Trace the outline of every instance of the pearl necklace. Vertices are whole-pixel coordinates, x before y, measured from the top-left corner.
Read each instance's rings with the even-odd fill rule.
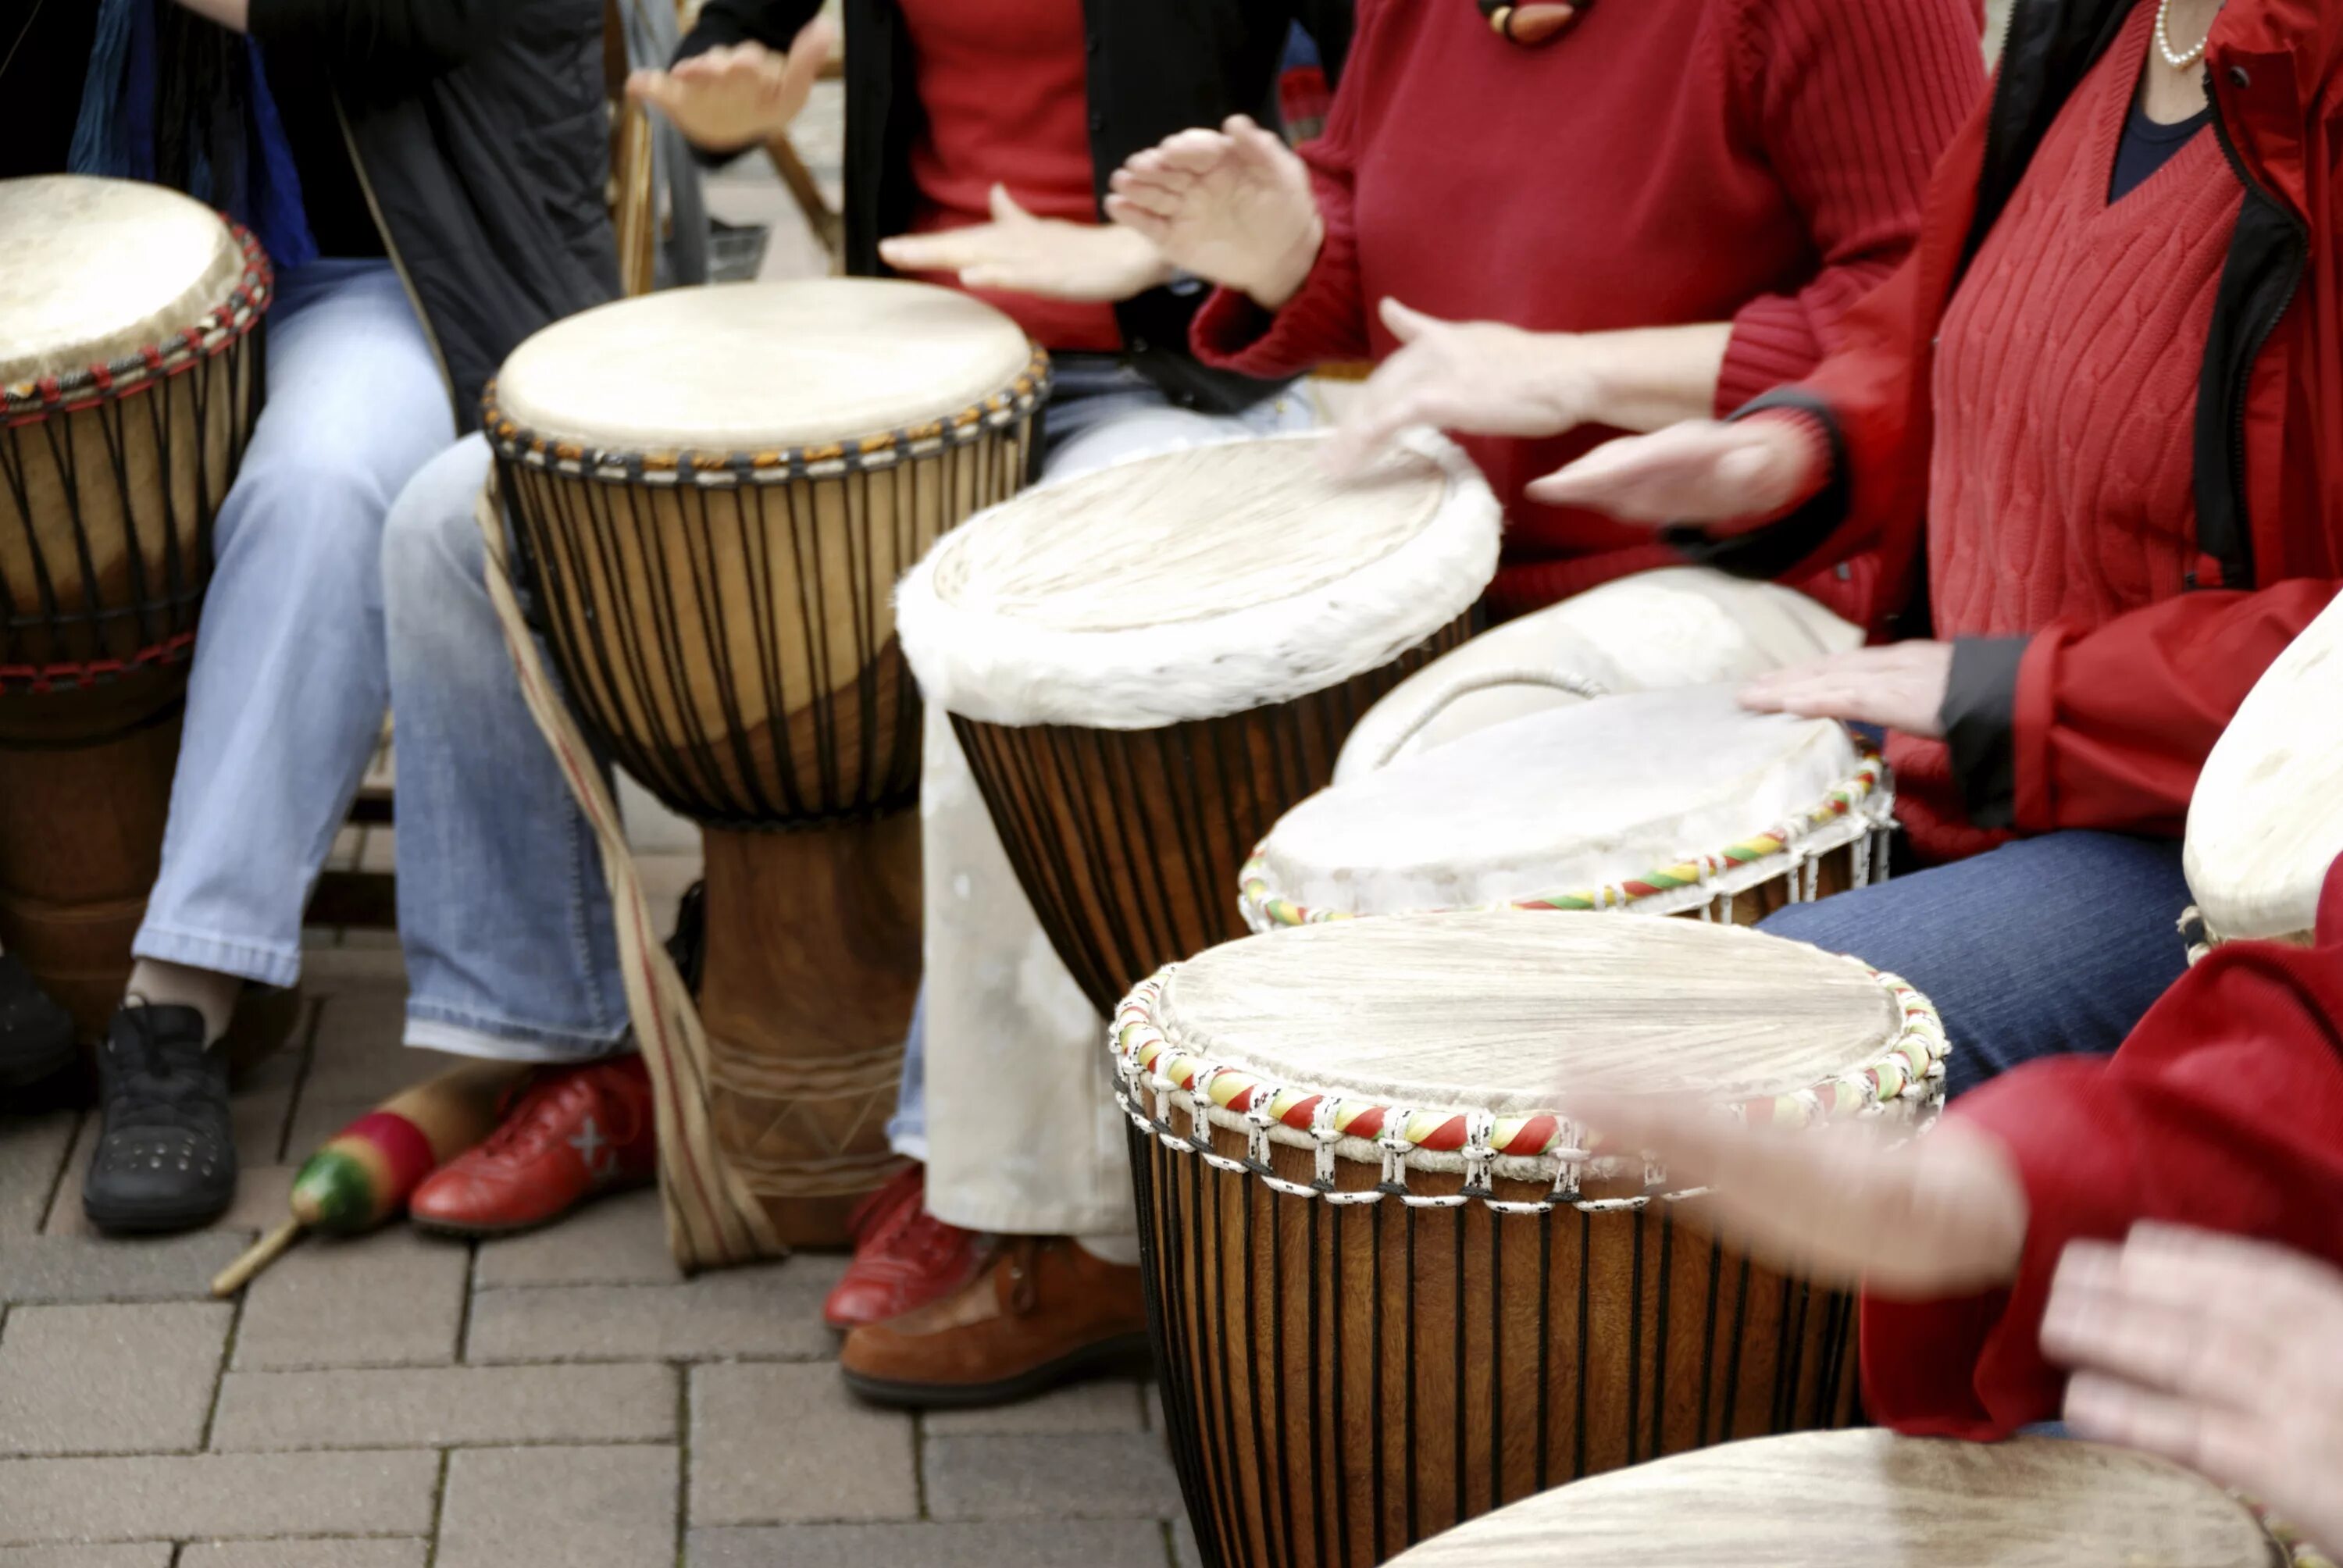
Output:
[[[2168,65],[2177,70],[2185,70],[2203,58],[2209,42],[2209,24],[2207,35],[2194,48],[2184,53],[2174,50],[2168,30],[2168,20],[2171,0],[2160,0],[2155,25],[2155,39],[2158,51]]]

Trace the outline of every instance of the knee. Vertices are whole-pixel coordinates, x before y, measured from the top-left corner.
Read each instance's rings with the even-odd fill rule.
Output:
[[[331,450],[290,452],[272,451],[247,458],[217,518],[216,551],[225,569],[236,557],[266,562],[271,572],[285,572],[306,584],[374,568],[389,499],[378,479],[362,464],[339,461]]]
[[[425,465],[405,487],[388,511],[381,542],[381,567],[387,610],[395,628],[467,593],[478,593],[484,568],[484,549],[475,510],[488,469],[488,457],[483,439],[476,435],[460,441]]]

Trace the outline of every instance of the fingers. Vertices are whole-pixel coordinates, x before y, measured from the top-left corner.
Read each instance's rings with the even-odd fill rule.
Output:
[[[1110,177],[1110,195],[1165,220],[1178,216],[1195,183],[1193,177],[1185,174],[1141,171],[1127,166]]]
[[[1240,160],[1268,173],[1285,174],[1299,161],[1282,137],[1262,128],[1247,116],[1233,116],[1224,123],[1223,131],[1232,145],[1231,151]]]
[[[1238,141],[1225,132],[1197,128],[1177,133],[1150,150],[1135,155],[1124,166],[1151,172],[1181,173],[1192,176],[1207,173],[1223,162],[1238,146]]]
[[[777,102],[792,119],[808,99],[820,72],[829,60],[835,39],[835,31],[827,17],[818,15],[795,35],[786,57],[775,75],[773,89]]]
[[[2261,1422],[2241,1412],[2145,1389],[2112,1376],[2086,1372],[2069,1379],[2063,1412],[2069,1426],[2082,1437],[2154,1453],[2196,1470],[2223,1484],[2253,1492],[2267,1492],[2272,1468]]]
[[[1109,219],[1132,231],[1158,246],[1165,245],[1171,237],[1172,225],[1167,217],[1145,207],[1122,196],[1111,194],[1106,199],[1104,208]]]
[[[2287,1347],[2268,1325],[2291,1319],[2272,1314],[2269,1301],[2190,1265],[2185,1257],[2141,1255],[2100,1243],[2076,1242],[2062,1254],[2040,1331],[2044,1351],[2061,1364],[2109,1375],[2127,1384],[2204,1404],[2237,1409],[2253,1409],[2272,1384]]]
[[[1403,345],[1412,343],[1428,330],[1448,324],[1438,318],[1411,308],[1393,297],[1386,297],[1379,302],[1378,313],[1384,325]]]
[[[915,236],[894,236],[880,242],[880,256],[890,266],[903,272],[930,273],[957,273],[992,259],[992,251],[986,244],[983,226]]]
[[[996,182],[990,187],[988,199],[989,210],[995,222],[1002,224],[1030,223],[1033,221],[1031,214],[1018,204],[1003,184]]]
[[[636,70],[627,78],[626,92],[629,101],[671,115],[684,90],[669,72],[652,70]]]
[[[1644,437],[1625,437],[1609,442],[1554,474],[1532,482],[1526,488],[1530,498],[1551,505],[1587,508],[1633,521],[1656,523],[1678,520],[1685,516],[1677,499],[1712,479],[1715,462],[1732,446],[1712,433],[1722,427],[1681,426]]]

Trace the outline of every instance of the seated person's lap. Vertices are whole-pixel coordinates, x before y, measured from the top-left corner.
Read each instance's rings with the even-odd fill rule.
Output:
[[[2176,921],[2189,901],[2177,842],[2070,830],[2021,840],[1969,859],[1900,874],[1889,881],[1778,911],[1762,923],[1764,931],[1853,955],[1909,981],[1936,1004],[1950,1038],[1948,1090],[1956,1095],[2026,1060],[2055,1054],[2110,1052],[2187,965]]]

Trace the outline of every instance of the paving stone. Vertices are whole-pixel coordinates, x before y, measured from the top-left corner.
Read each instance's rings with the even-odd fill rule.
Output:
[[[200,1449],[234,1309],[226,1302],[197,1303],[29,1306],[13,1310],[0,1341],[0,1452],[10,1455],[186,1452]]]
[[[1173,1558],[1176,1568],[1202,1568],[1202,1559],[1192,1522],[1183,1514],[1172,1522],[1172,1530]]]
[[[347,1537],[189,1543],[182,1549],[176,1568],[424,1568],[429,1544],[423,1539],[358,1539]]]
[[[1155,1521],[1066,1520],[1039,1531],[1030,1524],[996,1523],[799,1525],[764,1528],[694,1528],[687,1540],[686,1568],[1165,1568],[1162,1525]]]
[[[0,1121],[0,1238],[28,1236],[38,1231],[75,1140],[79,1116],[72,1111],[56,1111],[32,1117]]]
[[[528,1366],[228,1373],[222,1384],[210,1446],[216,1451],[512,1444],[538,1442],[672,1441],[678,1436],[675,1372],[664,1365]]]
[[[846,1391],[833,1364],[723,1364],[694,1368],[691,1373],[691,1448],[689,1519],[696,1525],[917,1519],[919,1512],[913,1422],[910,1415],[863,1406]]]
[[[1160,1440],[1151,1433],[1103,1433],[1056,1435],[995,1434],[930,1439],[922,1448],[927,1513],[940,1521],[1051,1517],[1172,1519],[1183,1507],[1172,1463]]]
[[[657,1191],[646,1189],[608,1198],[590,1205],[558,1224],[513,1239],[482,1243],[478,1250],[474,1276],[476,1287],[495,1287],[580,1284],[679,1284],[684,1281],[669,1248],[662,1204]]]
[[[930,1438],[981,1433],[1013,1433],[1123,1432],[1142,1431],[1142,1385],[1133,1381],[1109,1379],[1068,1385],[1028,1401],[979,1410],[931,1412],[925,1416],[924,1432]]]
[[[435,1568],[508,1568],[517,1563],[558,1564],[562,1568],[673,1568],[677,1547],[678,1454],[673,1447],[460,1449],[450,1455]]]
[[[240,1371],[322,1367],[445,1364],[455,1360],[469,1261],[468,1247],[422,1236],[402,1224],[357,1239],[310,1238],[259,1276],[248,1289],[232,1364]]]
[[[474,1297],[464,1359],[479,1363],[574,1360],[680,1360],[749,1356],[813,1361],[835,1355],[836,1336],[820,1321],[820,1303],[844,1268],[842,1259],[794,1258],[779,1264],[705,1274],[679,1285],[544,1287],[479,1291]]]
[[[168,1541],[108,1545],[70,1545],[0,1548],[0,1568],[171,1568],[173,1546]]]
[[[423,1534],[430,1529],[440,1456],[428,1451],[364,1452],[24,1460],[0,1464],[0,1544],[297,1535]]]
[[[352,940],[362,933],[340,928],[332,931],[331,944],[305,950],[303,960],[303,987],[319,997],[340,998],[355,990],[394,990],[403,1001],[406,982],[402,951],[395,943],[388,947]]]
[[[0,1240],[0,1301],[28,1303],[121,1301],[209,1300],[209,1281],[249,1243],[248,1235],[220,1230],[175,1237],[114,1240],[72,1236],[48,1236]]]
[[[236,1199],[214,1229],[257,1231],[275,1228],[289,1217],[289,1195],[297,1167],[290,1164],[272,1164],[256,1167],[246,1166],[239,1171]]]
[[[305,1092],[300,1098],[290,1121],[285,1145],[287,1161],[297,1167],[351,1121],[373,1110],[384,1096],[350,1098],[338,1098]]]
[[[461,1059],[439,1052],[412,1049],[403,1045],[405,994],[403,981],[378,979],[363,983],[350,983],[322,998],[304,1095],[323,1100],[378,1101],[458,1063]],[[337,952],[361,952],[367,950],[345,948]]]

